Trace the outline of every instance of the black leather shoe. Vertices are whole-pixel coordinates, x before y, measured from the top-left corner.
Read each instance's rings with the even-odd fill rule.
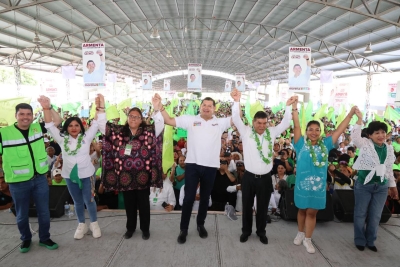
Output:
[[[243,243],[247,241],[248,239],[248,235],[244,234],[243,233],[240,237],[240,242]]]
[[[376,247],[377,246],[368,246],[369,249],[375,252],[377,252],[378,251]]]
[[[202,238],[206,238],[208,237],[208,233],[205,228],[204,226],[197,226],[197,229],[199,233],[199,236]]]
[[[126,231],[125,235],[124,233],[124,238],[126,239],[130,239],[132,236],[134,232],[135,231]]]
[[[148,240],[150,236],[150,232],[143,232],[142,235],[142,239],[144,240]]]
[[[186,237],[188,233],[187,230],[181,230],[180,234],[179,235],[177,240],[179,244],[184,244],[186,241]]]
[[[268,244],[268,238],[264,235],[265,236],[260,236],[260,239],[261,243],[266,244],[264,245]]]
[[[356,245],[356,248],[360,251],[364,251],[365,247],[365,246]]]

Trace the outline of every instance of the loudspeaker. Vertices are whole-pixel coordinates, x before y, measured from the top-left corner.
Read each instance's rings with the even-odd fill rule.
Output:
[[[294,190],[287,190],[281,194],[280,208],[279,206],[281,218],[285,220],[297,220],[297,216],[298,208],[295,206],[294,201]]]
[[[281,218],[285,220],[297,220],[297,216],[298,208],[295,206],[294,201],[294,190],[287,190],[282,194],[281,195],[280,210]],[[316,220],[321,221],[331,221],[334,219],[333,206],[332,202],[333,204],[332,198],[329,192],[328,190],[326,193],[326,208],[318,211]]]
[[[355,206],[354,190],[350,190],[336,189],[333,194],[333,200],[334,214],[340,221],[347,222],[353,222],[354,218],[354,204]],[[391,212],[385,205],[383,209],[381,218],[380,223],[385,223],[389,220],[391,216]]]
[[[69,201],[70,197],[69,190],[68,192],[67,186],[49,186],[49,203],[50,217],[53,218],[58,218],[64,215],[65,211],[64,210],[64,205],[66,201]],[[33,198],[31,196],[29,212],[29,217],[37,217],[37,214],[36,207],[34,204]],[[16,213],[14,205],[10,208],[14,215],[16,215]]]

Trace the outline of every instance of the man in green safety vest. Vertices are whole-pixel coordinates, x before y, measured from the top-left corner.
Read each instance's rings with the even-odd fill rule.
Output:
[[[16,212],[18,228],[20,232],[22,242],[20,248],[20,252],[25,253],[30,250],[32,235],[29,224],[29,211],[30,199],[33,198],[36,207],[39,226],[39,245],[47,248],[51,250],[59,248],[57,244],[51,240],[49,231],[50,225],[49,198],[49,188],[46,177],[48,171],[47,156],[43,139],[43,132],[45,132],[44,124],[33,123],[33,111],[31,105],[24,103],[16,105],[16,123],[10,126],[0,129],[0,155],[2,155],[5,180],[8,184],[14,203]],[[53,109],[51,114],[61,122],[59,115]]]

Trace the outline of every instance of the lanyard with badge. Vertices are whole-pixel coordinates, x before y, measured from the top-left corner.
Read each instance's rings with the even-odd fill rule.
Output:
[[[131,154],[132,149],[132,145],[130,144],[133,139],[133,138],[136,136],[132,134],[132,137],[131,135],[128,145],[127,143],[125,147],[125,151],[124,155],[126,155],[130,156]]]
[[[160,189],[159,188],[155,188],[155,197],[153,199],[153,206],[155,206],[158,200],[158,194],[160,193]]]

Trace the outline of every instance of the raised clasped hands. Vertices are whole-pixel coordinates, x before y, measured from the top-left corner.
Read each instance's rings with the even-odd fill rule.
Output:
[[[239,91],[235,88],[231,93],[231,97],[233,98],[235,102],[239,102],[241,97],[241,92]]]
[[[157,92],[152,98],[152,103],[153,107],[155,110],[159,110],[161,107],[161,98],[159,94]]]
[[[43,95],[40,95],[38,99],[37,99],[40,104],[42,108],[50,108],[51,106],[50,99],[47,97]]]

